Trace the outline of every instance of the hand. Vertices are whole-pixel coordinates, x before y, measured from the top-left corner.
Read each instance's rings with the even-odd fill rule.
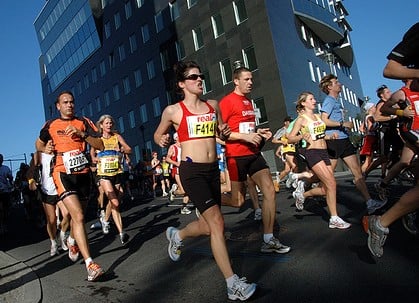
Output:
[[[268,140],[272,137],[272,133],[269,128],[259,128],[258,130],[257,128],[257,133],[261,136],[266,140]]]
[[[168,134],[164,134],[162,135],[161,136],[159,142],[159,146],[162,147],[167,147],[170,143],[170,135]]]
[[[48,154],[52,154],[54,151],[55,146],[54,145],[52,140],[48,140],[48,141],[45,146],[44,153]]]
[[[353,127],[353,122],[349,121],[345,121],[347,122],[343,122],[342,126],[345,128],[352,129]]]
[[[222,125],[218,125],[219,135],[219,136],[222,141],[226,141],[229,137],[231,133],[231,130],[228,124],[220,124]]]
[[[415,115],[415,113],[413,109],[411,109],[411,106],[407,106],[407,107],[403,109],[403,115],[404,117],[413,118]]]

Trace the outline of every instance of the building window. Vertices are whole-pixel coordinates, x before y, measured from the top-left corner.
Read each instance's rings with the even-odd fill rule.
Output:
[[[316,82],[316,78],[315,76],[313,64],[311,61],[308,61],[309,66],[309,70],[311,78],[312,81],[315,82]]]
[[[246,66],[252,71],[256,70],[258,67],[256,60],[256,56],[255,54],[254,47],[252,46],[242,50],[242,53],[245,66]]]
[[[84,81],[84,86],[85,90],[89,88],[90,85],[89,80],[88,74],[85,74],[83,79]]]
[[[156,29],[157,34],[158,33],[163,30],[164,26],[164,22],[162,13],[160,10],[154,17]]]
[[[237,1],[233,1],[233,8],[235,16],[236,24],[238,25],[243,22],[248,18],[247,15],[247,13],[245,5],[244,0],[235,0]]]
[[[123,78],[123,85],[124,93],[125,95],[129,94],[131,90],[130,88],[129,77],[127,76]]]
[[[301,26],[301,33],[303,40],[307,41],[307,37],[305,27],[302,23]]]
[[[130,35],[129,39],[130,47],[130,52],[133,53],[138,49],[136,38],[135,32],[134,34]]]
[[[152,60],[148,61],[147,61],[146,65],[147,67],[148,79],[150,80],[154,78],[156,74],[155,73],[154,61]]]
[[[103,77],[106,73],[106,65],[104,60],[103,59],[100,63],[100,76]]]
[[[198,0],[187,0],[187,5],[188,9],[189,9],[197,4]]]
[[[230,60],[231,59],[227,58],[220,62],[219,62],[222,79],[223,85],[225,85],[231,82],[232,80],[232,72]]]
[[[118,50],[120,61],[121,62],[125,60],[126,58],[125,49],[124,44],[122,44],[118,46]]]
[[[141,122],[144,123],[148,121],[147,109],[146,104],[144,104],[140,106],[140,114]]]
[[[178,40],[180,41],[176,41],[175,46],[176,44],[176,48],[177,56],[178,60],[181,60],[185,58],[186,56],[184,45],[182,40]]]
[[[145,24],[141,26],[141,31],[142,35],[143,43],[146,43],[150,38],[150,36],[148,24]]]
[[[212,16],[211,19],[214,36],[216,38],[225,33],[224,28],[222,20],[221,14],[218,13],[218,14]]]
[[[120,133],[124,133],[125,129],[124,124],[123,117],[119,117],[118,120],[118,129]]]
[[[321,74],[320,68],[317,66],[316,67],[316,71],[319,84],[320,82],[322,77]]]
[[[171,1],[173,2],[169,2],[169,6],[170,10],[171,20],[174,21],[180,16],[178,4],[176,1]]]
[[[129,124],[130,128],[134,128],[136,125],[135,116],[134,111],[130,110],[132,111],[129,111],[128,115],[129,119]]]
[[[93,69],[92,67],[91,73],[92,79],[92,83],[96,83],[98,78],[97,75],[97,69],[95,66]]]
[[[157,117],[161,115],[161,110],[160,101],[159,97],[157,97],[152,99],[153,113],[154,117]]]
[[[114,16],[115,29],[117,30],[119,29],[121,25],[121,21],[120,14],[118,11]]]
[[[125,15],[126,19],[129,19],[132,15],[132,11],[131,2],[129,1],[125,3]]]
[[[162,69],[164,71],[168,69],[169,69],[170,65],[169,53],[167,49],[165,49],[161,51],[160,54]]]
[[[93,115],[93,106],[91,102],[88,104],[89,117],[92,117]]]
[[[104,26],[105,38],[108,39],[111,35],[111,25],[109,21],[107,22],[106,22]]]
[[[205,80],[203,80],[203,93],[206,94],[212,91],[212,88],[210,76],[208,71],[204,71],[203,73],[205,77]]]
[[[98,113],[102,110],[101,99],[99,96],[95,98],[96,108]]]
[[[142,84],[142,76],[141,71],[142,70],[138,69],[134,71],[135,87],[137,88],[141,86]]]
[[[113,87],[113,93],[114,101],[116,101],[120,100],[120,97],[119,86],[120,85],[116,84]]]
[[[203,47],[204,44],[202,32],[200,27],[197,27],[192,30],[194,44],[195,50],[198,50]]]
[[[109,65],[110,69],[116,68],[115,67],[115,61],[114,54],[115,53],[111,52],[108,57]]]
[[[78,81],[77,82],[77,91],[78,95],[81,95],[83,91],[82,89],[82,85],[80,80]]]
[[[144,3],[144,0],[136,0],[136,4],[138,8],[142,7]]]
[[[265,104],[264,99],[263,97],[259,98],[258,98],[252,101],[256,116],[256,124],[258,125],[269,121],[268,120]]]
[[[109,107],[110,105],[110,95],[109,91],[105,91],[104,93],[104,97],[105,107]]]

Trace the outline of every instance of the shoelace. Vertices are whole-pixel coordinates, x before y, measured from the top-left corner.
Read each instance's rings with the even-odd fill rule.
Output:
[[[100,268],[100,267],[97,263],[93,262],[91,262],[88,267],[90,270],[95,271],[99,270]]]
[[[238,279],[234,282],[233,287],[233,289],[240,290],[244,290],[247,286],[247,278],[245,277],[243,277]]]

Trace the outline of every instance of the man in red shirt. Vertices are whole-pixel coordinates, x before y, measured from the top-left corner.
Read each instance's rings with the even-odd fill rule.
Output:
[[[222,204],[236,207],[240,207],[244,203],[246,191],[245,183],[248,174],[251,177],[263,193],[262,214],[262,219],[264,232],[263,241],[261,252],[267,252],[286,253],[290,251],[290,247],[283,245],[273,234],[273,229],[275,220],[276,208],[275,192],[269,168],[260,151],[264,141],[271,138],[272,134],[268,128],[262,128],[256,129],[255,116],[255,112],[251,102],[246,95],[252,91],[252,74],[250,70],[244,67],[239,67],[234,70],[233,80],[235,86],[234,91],[223,98],[220,102],[220,107],[223,121],[228,124],[232,132],[229,138],[226,142],[226,150],[227,166],[229,171],[231,182],[231,196],[227,194],[222,194]]]

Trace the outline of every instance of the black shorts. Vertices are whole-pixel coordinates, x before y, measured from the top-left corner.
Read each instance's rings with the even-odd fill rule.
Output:
[[[44,203],[52,205],[56,205],[58,203],[59,199],[58,200],[58,195],[49,195],[43,192],[41,191],[43,190],[39,190],[39,193],[40,201]]]
[[[326,149],[306,149],[305,153],[307,165],[311,170],[313,166],[322,161],[324,161],[327,166],[331,166],[331,163],[328,152]]]
[[[107,180],[111,182],[113,186],[114,185],[118,185],[123,184],[123,173],[112,176],[97,176],[98,183],[101,180]]]
[[[269,169],[269,167],[266,162],[266,161],[260,153],[256,154],[247,156],[237,157],[227,157],[227,167],[231,181],[243,182],[247,180],[247,175],[251,176],[256,173],[264,169]]]
[[[179,170],[180,179],[186,193],[194,204],[201,214],[209,208],[215,205],[221,206],[221,196],[220,173],[218,166],[218,162],[210,163],[198,163],[182,161]]]
[[[91,173],[71,174],[67,174],[64,172],[54,172],[53,174],[54,182],[57,188],[59,199],[61,200],[70,195],[78,195],[79,200],[83,201],[87,201],[89,199],[91,186]]]
[[[337,159],[341,158],[342,159],[349,156],[356,154],[357,152],[356,148],[353,145],[349,139],[350,138],[346,138],[344,139],[326,140],[327,145],[327,149],[329,156],[330,159]]]

